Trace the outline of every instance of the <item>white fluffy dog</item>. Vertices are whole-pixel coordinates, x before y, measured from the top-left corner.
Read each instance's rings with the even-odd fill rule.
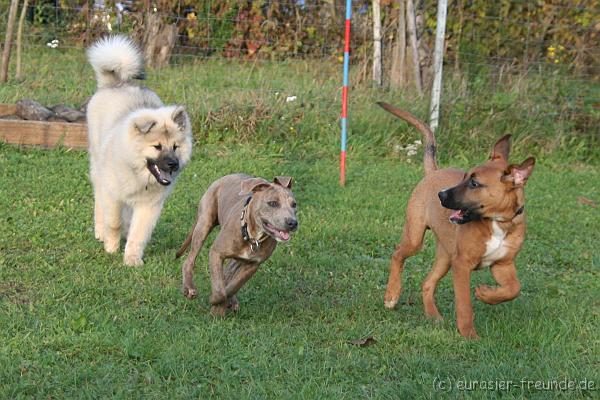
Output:
[[[139,50],[128,37],[112,36],[100,40],[89,48],[87,54],[98,80],[98,89],[88,103],[87,115],[91,180],[93,185],[95,202],[94,213],[95,235],[98,240],[103,241],[105,250],[111,254],[119,250],[121,230],[127,238],[123,262],[127,265],[141,265],[144,249],[158,220],[164,203],[172,189],[178,174],[191,158],[192,137],[189,119],[184,107],[175,105],[165,106],[154,92],[131,81],[143,76],[143,58]]]

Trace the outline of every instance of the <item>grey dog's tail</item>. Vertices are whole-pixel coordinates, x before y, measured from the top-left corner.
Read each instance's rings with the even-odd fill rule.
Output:
[[[143,79],[144,73],[143,56],[139,49],[130,38],[120,35],[106,36],[94,43],[87,51],[88,59],[95,72],[98,83],[98,88],[102,88],[116,85],[127,82],[133,79]]]
[[[429,126],[407,111],[402,110],[384,102],[377,102],[377,104],[390,113],[404,120],[413,126],[423,134],[425,140],[424,163],[424,167],[425,175],[437,170],[436,153],[436,142],[435,137]]]

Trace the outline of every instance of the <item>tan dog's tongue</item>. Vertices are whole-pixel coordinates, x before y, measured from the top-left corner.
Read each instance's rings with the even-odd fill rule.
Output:
[[[462,216],[462,210],[456,210],[451,214],[450,218],[456,219],[460,219]]]

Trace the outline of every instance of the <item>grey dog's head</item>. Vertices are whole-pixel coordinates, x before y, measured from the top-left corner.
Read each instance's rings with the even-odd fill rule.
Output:
[[[138,148],[138,154],[142,156],[139,161],[143,166],[158,183],[164,186],[170,185],[176,178],[179,172],[191,158],[191,134],[190,121],[184,108],[180,106],[168,106],[155,109],[143,109],[136,112],[132,120],[131,133]]]
[[[273,184],[261,178],[252,178],[242,181],[240,195],[252,194],[252,212],[255,222],[263,231],[276,240],[280,242],[286,242],[291,238],[290,234],[298,229],[298,222],[296,216],[296,202],[293,193],[291,192],[292,178],[284,176],[279,176],[274,178]]]

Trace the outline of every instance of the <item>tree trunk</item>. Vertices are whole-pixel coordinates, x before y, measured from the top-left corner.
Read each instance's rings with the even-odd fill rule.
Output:
[[[16,79],[21,79],[22,75],[21,64],[22,37],[23,26],[28,6],[28,0],[24,0],[20,17],[17,29],[16,50],[16,68],[15,75]]]
[[[381,46],[381,15],[380,0],[373,0],[373,68],[373,79],[374,85],[378,86],[382,86],[382,69]]]
[[[143,37],[142,42],[143,52],[147,65],[152,68],[160,68],[168,65],[173,48],[174,48],[177,36],[177,28],[175,24],[169,24],[162,20],[158,13],[147,12],[145,17]]]
[[[391,70],[390,83],[391,87],[397,88],[402,87],[405,81],[406,45],[406,13],[405,0],[399,0],[398,21],[398,26],[395,45],[393,53],[393,57]]]
[[[11,0],[7,25],[6,30],[5,42],[2,55],[2,62],[0,78],[1,81],[6,82],[8,79],[8,73],[10,54],[12,45],[12,41],[14,26],[15,21],[18,9],[19,0]]]
[[[410,51],[413,73],[413,78],[415,86],[419,95],[422,95],[422,86],[420,70],[418,48],[417,44],[416,25],[415,14],[413,0],[407,0],[407,22],[408,34],[410,46]]]

